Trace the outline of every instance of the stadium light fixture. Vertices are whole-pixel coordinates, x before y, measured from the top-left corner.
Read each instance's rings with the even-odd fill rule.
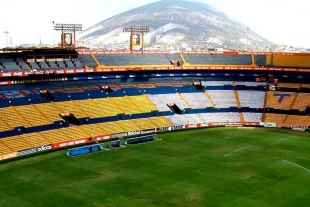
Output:
[[[76,32],[78,31],[82,31],[82,24],[68,24],[54,23],[53,21],[53,30],[56,31],[61,31],[61,35],[62,39],[61,43],[61,47],[65,47],[64,32],[73,32],[74,37],[73,38],[72,44],[75,48],[76,42]]]
[[[123,32],[130,32],[130,37],[133,37],[131,36],[136,34],[140,35],[141,33],[142,39],[141,37],[142,49],[143,52],[144,38],[144,33],[146,33],[150,32],[150,27],[147,25],[131,25],[123,27]],[[132,47],[132,41],[130,41],[130,48],[131,52],[133,50]]]

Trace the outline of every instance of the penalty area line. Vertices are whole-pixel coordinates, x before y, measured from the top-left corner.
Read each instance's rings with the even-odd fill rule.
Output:
[[[249,147],[251,146],[245,146],[247,147],[240,148],[231,152],[228,153],[223,156],[227,156],[233,153],[240,151]]]

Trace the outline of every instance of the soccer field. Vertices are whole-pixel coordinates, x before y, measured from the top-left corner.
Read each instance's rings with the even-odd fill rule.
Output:
[[[268,129],[208,128],[204,129],[174,132],[157,135],[158,141],[99,152],[77,157],[68,157],[64,151],[60,151],[11,162],[0,164],[0,207],[31,206],[76,206],[115,206],[119,207],[128,206],[187,206],[191,207],[203,206],[307,206],[310,202],[310,134],[305,132],[298,132],[286,130]]]

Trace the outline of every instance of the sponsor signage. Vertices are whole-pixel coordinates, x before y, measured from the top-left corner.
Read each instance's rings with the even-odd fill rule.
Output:
[[[310,69],[285,68],[279,68],[257,67],[235,67],[213,66],[194,66],[186,67],[188,66],[172,67],[149,67],[145,68],[141,67],[114,68],[107,68],[98,66],[98,68],[79,69],[75,69],[41,70],[32,70],[24,72],[0,72],[0,77],[14,77],[19,76],[21,77],[30,75],[57,74],[67,74],[90,73],[96,73],[109,72],[130,71],[153,70],[172,70],[176,69],[181,70],[252,70],[269,71],[273,71],[296,72],[305,72],[310,73]],[[298,78],[306,78],[303,76],[298,76]],[[240,76],[245,76],[245,74],[241,73]],[[183,74],[183,76],[187,76],[189,74]],[[229,76],[229,74],[227,73],[224,75]],[[273,74],[269,74],[270,78]]]
[[[28,149],[20,151],[17,152],[18,156],[27,155],[27,154],[36,153],[37,152],[36,148],[30,148],[32,149]]]
[[[157,129],[151,129],[147,130],[141,130],[141,134],[145,134],[157,132]]]
[[[98,141],[103,140],[109,139],[112,137],[109,135],[99,135],[101,136],[96,136],[94,139]]]
[[[172,125],[171,130],[176,130],[183,129],[183,125],[178,125],[177,126],[173,126]]]
[[[128,136],[136,135],[140,135],[141,133],[141,131],[139,130],[135,130],[137,131],[130,131],[128,132]]]
[[[50,150],[52,149],[52,145],[50,143],[49,145],[45,145],[38,147],[36,147],[36,151],[39,152]]]
[[[116,138],[123,137],[127,136],[127,132],[123,132],[123,133],[112,134],[111,137],[112,138]]]
[[[88,138],[84,138],[82,139],[72,140],[63,142],[55,143],[52,144],[52,147],[53,149],[58,148],[69,146],[79,144],[86,143],[90,141]]]
[[[308,129],[309,127],[308,126],[298,125],[291,125],[291,127],[293,130],[297,130],[304,131]]]
[[[11,152],[13,153],[9,153],[0,155],[0,160],[3,160],[15,157],[19,156],[18,155],[18,153],[16,152]]]
[[[260,126],[261,125],[265,127],[269,127],[274,128],[277,126],[276,123],[262,122],[260,122]]]
[[[211,122],[213,123],[209,123],[209,125],[214,126],[222,125],[229,126],[241,126],[246,125],[253,126],[257,126],[261,123],[257,122]]]
[[[160,131],[171,131],[171,127],[164,127],[160,129],[162,130]]]

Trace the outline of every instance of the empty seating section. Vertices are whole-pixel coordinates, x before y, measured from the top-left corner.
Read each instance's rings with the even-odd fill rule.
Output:
[[[96,67],[97,65],[96,61],[93,58],[90,54],[79,54],[78,58],[79,58],[80,61],[75,61],[76,63],[76,67],[79,68],[80,68],[82,62],[83,65],[86,65],[90,67]]]
[[[95,102],[92,101],[92,99],[86,99],[84,100],[75,100],[74,102],[91,118],[95,118],[106,117],[107,115],[97,106]]]
[[[197,93],[181,93],[181,94],[189,104],[192,108],[193,109],[200,109],[204,108],[211,107],[211,105],[205,93],[201,92],[199,94],[199,92]]]
[[[139,129],[141,128],[137,125],[131,120],[119,120],[121,121],[117,121],[117,125],[118,123],[120,127],[121,126],[124,130],[128,132],[129,131],[141,130]]]
[[[30,127],[31,125],[24,119],[16,113],[13,107],[3,107],[5,108],[0,108],[0,115],[3,119],[5,116],[5,122],[9,124],[12,128],[24,126],[25,127]]]
[[[53,104],[57,107],[64,113],[70,113],[76,117],[77,118],[84,118],[89,116],[84,112],[71,101],[65,101],[63,102],[54,102]]]
[[[3,120],[6,120],[6,117],[2,117],[1,115],[0,120],[0,132],[12,130],[13,128],[7,123],[5,123],[7,122]]]
[[[231,54],[233,55],[215,54],[183,54],[183,56],[185,59],[185,61],[191,64],[198,64],[217,65],[251,65],[252,63],[252,55],[237,55]]]
[[[78,93],[83,92],[82,88],[78,87],[64,87],[63,90],[67,93]]]
[[[277,87],[281,89],[282,88],[297,88],[295,89],[302,88],[310,88],[310,84],[298,83],[285,83],[281,82],[277,84]]]
[[[44,103],[40,104],[35,104],[35,107],[39,109],[47,118],[53,122],[57,121],[61,121],[63,119],[58,115],[61,113],[57,107],[56,107],[51,103]]]
[[[234,112],[222,112],[220,113],[201,113],[200,116],[204,121],[204,122],[208,123],[213,122],[240,122],[240,118],[238,113]]]
[[[204,86],[221,86],[228,85],[232,85],[232,81],[201,81],[201,85]]]
[[[180,55],[178,54],[166,54],[168,58],[170,61],[177,60],[178,60],[179,64],[179,66],[182,66],[184,63]]]
[[[254,55],[255,62],[257,66],[266,66],[267,64],[267,59],[266,55]]]
[[[26,141],[26,140],[19,136],[10,136],[12,137],[2,138],[1,141],[7,146],[11,149],[11,150],[16,152],[22,150],[33,148],[35,146],[33,146]]]
[[[71,140],[69,137],[60,130],[58,129],[52,129],[54,130],[49,130],[40,132],[40,134],[44,137],[49,141],[51,142],[49,143],[57,143],[66,141]]]
[[[8,154],[6,153],[15,152],[11,149],[5,144],[1,141],[3,139],[0,139],[0,155],[3,154]]]
[[[179,109],[183,110],[185,108],[189,108],[183,100],[175,93],[171,94],[149,94],[147,95],[148,97],[160,111],[171,111],[171,110],[167,105],[173,103],[177,105]]]
[[[295,97],[296,93],[290,92],[284,92],[272,91],[268,91],[267,93],[266,108],[272,108],[277,109],[290,110],[291,105]]]
[[[262,113],[255,113],[243,112],[242,115],[243,113],[244,121],[247,122],[259,122],[263,120],[261,120],[262,118]]]
[[[274,54],[273,57],[273,65],[279,67],[310,67],[310,56],[306,55],[286,55]]]
[[[174,126],[173,125],[167,118],[163,116],[158,116],[160,117],[153,117],[149,118],[150,122],[151,120],[153,124],[154,123],[157,127],[161,128],[164,127]]]
[[[157,128],[156,125],[155,125],[147,118],[142,118],[140,119],[133,119],[132,121],[142,130],[152,129]]]
[[[67,68],[71,69],[75,68],[75,67],[72,61],[68,60],[64,60],[64,64],[65,64]]]
[[[0,65],[1,63],[4,69],[2,70],[7,71],[13,71],[20,70],[19,65],[18,66],[17,62],[14,61],[13,58],[7,58],[3,59],[0,59]]]
[[[171,65],[170,61],[174,60],[177,56],[176,55],[172,56],[171,56],[167,54],[94,54],[94,55],[100,64],[107,66],[123,66],[144,65],[164,65],[169,66]],[[181,57],[178,57],[179,62],[181,61]]]
[[[259,108],[261,108],[261,110],[264,106],[265,92],[258,91],[244,90],[245,91],[239,90],[238,93],[241,106],[242,107]]]
[[[301,87],[302,84],[296,83],[285,83],[281,82],[277,84],[277,87],[281,89],[282,88],[296,88],[296,89]]]
[[[106,123],[101,123],[95,124],[102,129],[108,134],[113,134],[125,132],[125,128],[124,130],[120,125],[115,122],[104,122]]]
[[[24,134],[20,135],[20,139],[21,138],[27,141],[31,146],[36,147],[42,146],[45,145],[51,144],[51,142],[45,138],[42,134],[35,132],[37,133]]]
[[[44,116],[32,105],[24,105],[22,106],[16,106],[14,107],[27,121],[28,122],[33,126],[47,125],[53,123],[53,122]]]
[[[83,66],[83,63],[78,59],[72,61],[75,67],[76,68],[81,69],[79,68],[84,68],[85,66],[84,67],[85,63]],[[89,66],[91,66],[90,64]]]
[[[109,99],[114,103],[126,114],[134,114],[141,113],[141,110],[136,107],[135,104],[130,101],[127,96],[123,96],[125,97],[113,97]]]
[[[46,69],[50,68],[46,62],[39,62],[38,65],[39,65],[41,69]]]
[[[109,116],[116,116],[118,114],[123,114],[123,112],[118,108],[117,107],[113,102],[111,102],[109,98],[100,98],[96,99],[93,99],[93,100],[102,111]]]
[[[235,81],[235,85],[239,85],[250,86],[266,86],[266,82],[255,82],[241,81]]]
[[[310,106],[310,93],[298,93],[298,95],[296,99],[292,108],[293,109],[297,109],[301,111],[305,111],[308,106]]]
[[[29,67],[23,59],[24,58],[17,58],[16,61],[20,68],[20,69],[25,70],[27,70]]]
[[[59,130],[72,140],[83,138],[88,138],[91,136],[87,134],[82,131],[79,127],[75,126],[73,127],[68,127],[59,129]]]
[[[148,96],[140,95],[138,96],[129,96],[129,97],[142,112],[158,111],[156,110],[158,110],[156,106],[146,97]]]
[[[57,63],[56,63],[58,66],[58,68],[63,69],[67,68],[66,64],[62,61],[57,61]]]
[[[266,113],[265,116],[265,122],[266,122],[272,123],[283,124],[283,122],[285,118],[288,115],[282,114]]]
[[[92,137],[100,136],[101,135],[105,135],[106,133],[103,129],[99,127],[95,124],[91,124],[89,125],[84,125],[80,126],[81,130],[85,132]]]
[[[28,63],[31,69],[40,69],[39,65],[35,62],[30,62]]]
[[[236,100],[234,93],[234,91],[230,90],[209,90],[207,91],[212,100],[215,105],[215,108],[222,108],[237,107]]]
[[[193,124],[204,123],[204,121],[199,118],[196,114],[186,114],[184,115],[178,115],[166,116],[167,119],[175,125],[180,125]]]
[[[56,63],[54,62],[48,62],[50,68],[53,69],[57,69],[58,67]]]
[[[284,124],[284,126],[286,126],[290,127],[292,125],[298,125],[305,126],[309,126],[310,122],[310,116],[304,116],[292,115],[288,115],[288,116]]]

